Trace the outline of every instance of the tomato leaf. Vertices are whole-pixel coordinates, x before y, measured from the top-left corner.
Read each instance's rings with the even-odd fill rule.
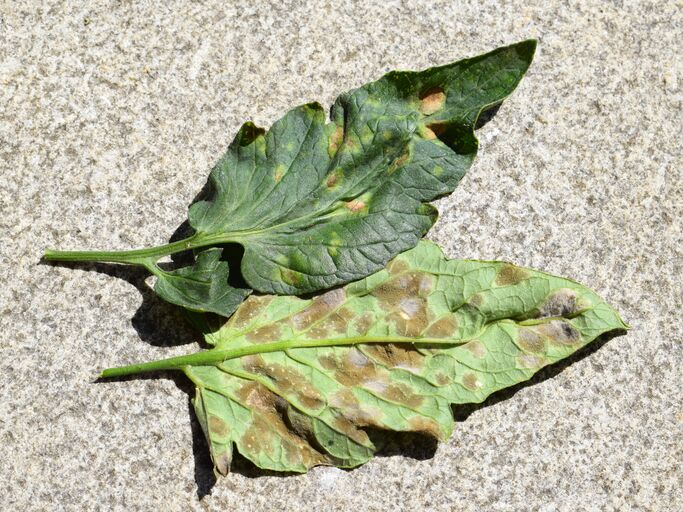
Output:
[[[384,267],[389,259],[415,245],[437,218],[437,210],[426,202],[452,191],[471,164],[478,148],[473,129],[481,111],[501,102],[516,87],[530,63],[536,42],[527,41],[474,58],[419,72],[394,71],[375,82],[341,95],[332,106],[330,123],[326,123],[324,109],[315,102],[291,110],[266,132],[250,123],[244,125],[228,151],[212,172],[209,180],[215,192],[212,198],[192,206],[189,217],[199,240],[216,238],[240,243],[246,248],[241,268],[245,280],[254,289],[267,293],[298,294],[319,290],[356,280]]]
[[[179,251],[236,242],[245,248],[240,270],[248,286],[261,292],[280,294],[302,294],[348,283],[382,269],[391,258],[415,245],[437,219],[437,211],[428,201],[452,192],[473,161],[478,143],[473,131],[481,112],[499,104],[516,88],[533,58],[536,42],[529,40],[458,62],[421,71],[394,71],[373,82],[339,96],[331,109],[331,121],[327,123],[324,109],[315,102],[291,109],[267,131],[250,123],[244,124],[228,150],[210,174],[211,197],[190,207],[189,222],[196,232],[187,239],[156,248],[119,252],[73,252],[47,251],[44,259],[112,261],[152,266],[159,258]],[[184,294],[181,280],[174,280],[173,293],[161,293],[166,299]],[[205,273],[203,278],[225,281],[222,268],[213,273]],[[168,292],[167,283],[157,289]]]
[[[368,461],[376,450],[367,429],[420,432],[443,441],[450,436],[454,424],[450,404],[480,402],[495,391],[528,380],[538,369],[563,359],[604,333],[627,328],[616,312],[592,291],[570,280],[500,262],[448,260],[434,243],[424,242],[397,257],[385,269],[362,280],[309,299],[268,295],[249,297],[223,326],[206,331],[206,339],[214,348],[186,356],[103,371],[103,377],[123,376],[146,371],[174,369],[184,371],[197,387],[193,404],[210,447],[217,473],[227,474],[235,447],[258,467],[279,471],[303,472],[320,463],[352,468]]]

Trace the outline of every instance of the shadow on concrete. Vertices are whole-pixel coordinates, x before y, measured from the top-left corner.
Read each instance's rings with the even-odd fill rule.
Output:
[[[140,293],[142,301],[130,322],[141,340],[155,346],[164,347],[188,344],[198,340],[198,334],[191,326],[178,307],[166,302],[158,297],[146,281],[150,274],[145,268],[112,263],[50,262],[40,261],[45,265],[65,267],[81,270],[100,273],[123,280],[133,285]]]

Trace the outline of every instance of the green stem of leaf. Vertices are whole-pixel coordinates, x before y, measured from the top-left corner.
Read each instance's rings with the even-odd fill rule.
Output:
[[[395,336],[391,337],[355,337],[331,339],[307,340],[286,340],[223,350],[213,349],[186,355],[144,363],[106,369],[100,374],[100,378],[111,378],[128,376],[146,372],[170,370],[182,370],[186,367],[191,366],[211,365],[228,360],[255,354],[283,351],[290,349],[377,343],[408,343],[420,346],[440,345],[453,346],[463,344],[470,340],[460,340],[428,338],[409,338]]]
[[[196,234],[188,238],[156,247],[121,251],[68,251],[46,250],[43,257],[44,261],[87,262],[111,262],[145,266],[149,268],[149,264],[165,256],[192,249],[225,242],[229,240],[218,240],[214,237],[206,237]]]

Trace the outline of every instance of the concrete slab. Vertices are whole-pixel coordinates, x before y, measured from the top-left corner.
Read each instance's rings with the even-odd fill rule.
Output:
[[[683,207],[681,131],[683,11],[680,1],[512,1],[468,2],[67,2],[3,2],[0,6],[0,368],[0,508],[6,510],[457,510],[462,511],[681,510],[683,411],[681,381],[683,364],[681,216]],[[187,352],[196,338],[172,310],[144,290],[144,273],[105,267],[92,271],[37,265],[43,248],[126,248],[164,243],[185,216],[186,208],[243,120],[269,125],[291,106],[314,99],[329,105],[337,94],[397,68],[423,68],[482,52],[529,37],[540,39],[537,59],[522,85],[481,132],[481,155],[454,195],[438,202],[442,217],[430,235],[453,257],[504,259],[573,278],[595,289],[618,309],[634,329],[517,392],[461,414],[460,429],[428,459],[417,448],[378,458],[353,472],[321,467],[303,476],[283,477],[253,473],[248,467],[219,481],[207,496],[212,470],[181,379],[164,378],[93,384],[99,368]]]

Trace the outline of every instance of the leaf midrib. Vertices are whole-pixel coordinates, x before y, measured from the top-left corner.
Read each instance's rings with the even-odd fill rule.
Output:
[[[191,354],[145,363],[106,369],[101,373],[100,378],[118,377],[153,371],[170,370],[182,370],[186,367],[191,366],[213,365],[228,360],[258,354],[285,351],[291,349],[357,345],[361,344],[380,343],[386,344],[395,343],[422,345],[459,346],[472,340],[468,338],[457,340],[445,338],[416,338],[400,336],[354,336],[356,337],[316,339],[310,340],[292,339],[282,340],[275,342],[225,349],[210,349]]]

